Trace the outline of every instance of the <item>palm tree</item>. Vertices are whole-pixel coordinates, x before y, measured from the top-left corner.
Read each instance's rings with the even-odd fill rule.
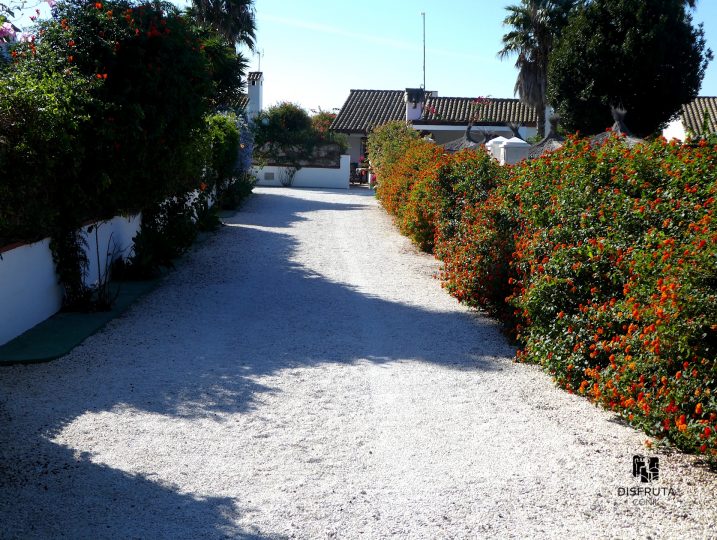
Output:
[[[522,102],[535,109],[538,117],[538,135],[543,138],[545,131],[545,111],[547,104],[546,92],[547,86],[548,58],[555,39],[567,23],[568,15],[582,0],[521,0],[520,4],[506,7],[508,14],[502,24],[513,28],[502,37],[503,48],[497,53],[500,59],[517,54],[516,65],[519,71],[514,90]]]
[[[192,12],[195,18],[201,23],[208,25],[232,43],[246,45],[253,51],[255,43],[255,12],[252,0],[192,0]]]

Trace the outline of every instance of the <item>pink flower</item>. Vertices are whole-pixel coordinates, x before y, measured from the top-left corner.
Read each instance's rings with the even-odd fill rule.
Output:
[[[10,38],[14,38],[16,33],[14,28],[12,24],[8,22],[4,22],[0,27],[0,38],[8,37]]]
[[[51,9],[55,7],[56,5],[56,0],[46,0],[47,3]]]

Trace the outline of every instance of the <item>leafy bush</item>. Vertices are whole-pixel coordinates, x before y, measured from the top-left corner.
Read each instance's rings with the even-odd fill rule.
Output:
[[[253,177],[250,173],[252,136],[248,126],[233,113],[221,113],[212,115],[207,118],[209,146],[208,160],[204,175],[205,181],[209,188],[215,192],[218,206],[223,209],[235,209],[251,192],[255,183]]]
[[[231,105],[244,64],[230,45],[206,29],[201,29],[169,3],[155,2],[65,0],[57,3],[50,20],[39,23],[34,37],[10,48],[12,62],[0,65],[0,241],[31,240],[51,234],[57,269],[69,299],[82,296],[83,261],[72,235],[84,222],[142,210],[147,220],[140,244],[154,244],[161,252],[155,257],[164,263],[171,254],[185,250],[189,221],[196,228],[212,228],[218,221],[210,209],[203,171],[214,188],[225,189],[248,168],[235,117],[204,119],[212,107]],[[247,181],[232,189],[231,199],[246,192]],[[176,202],[191,199],[195,202],[188,209]],[[162,238],[171,240],[171,246],[162,246]]]
[[[367,139],[367,148],[371,164],[378,177],[381,178],[388,168],[401,158],[402,154],[405,149],[408,142],[419,138],[419,134],[402,121],[393,121],[373,128]]]
[[[52,19],[41,23],[35,40],[18,45],[13,51],[14,63],[2,71],[1,84],[9,90],[0,94],[0,111],[7,120],[0,127],[3,157],[0,190],[18,193],[38,185],[57,198],[47,205],[62,216],[66,226],[76,226],[89,219],[101,218],[154,205],[166,197],[196,188],[201,178],[202,165],[200,141],[212,89],[208,62],[191,27],[172,5],[159,3],[135,4],[122,0],[94,3],[70,0],[56,4]],[[18,172],[23,178],[23,187],[18,191],[11,180]],[[47,232],[43,224],[32,231]]]
[[[441,149],[434,144],[422,139],[413,139],[408,141],[404,149],[404,158],[385,168],[376,192],[379,199],[387,210],[395,215],[400,229],[424,249],[430,250],[433,245],[437,209],[441,204],[434,199],[438,191],[437,178]]]
[[[347,135],[330,131],[330,127],[337,115],[335,113],[328,111],[324,111],[320,107],[318,111],[311,111],[315,113],[311,117],[312,130],[316,133],[320,141],[327,142],[339,143],[342,153],[346,152],[348,148],[348,139]]]
[[[554,155],[516,168],[507,189],[519,206],[521,225],[518,230],[512,264],[518,276],[511,301],[524,319],[522,358],[542,363],[560,384],[619,412],[633,423],[658,436],[666,436],[682,448],[717,454],[717,439],[714,434],[717,417],[717,368],[715,352],[717,345],[717,230],[713,216],[717,182],[717,147],[668,144],[663,140],[627,149],[615,139],[594,152],[585,141],[573,141]]]
[[[209,156],[204,176],[205,182],[220,189],[229,184],[237,174],[240,137],[235,114],[215,114],[207,117],[207,135],[209,139]]]
[[[235,210],[251,193],[256,183],[256,179],[250,172],[243,172],[226,188],[219,192],[217,199],[217,204],[221,209],[228,210]]]
[[[125,279],[144,279],[156,277],[160,272],[162,268],[172,268],[174,259],[180,256],[190,248],[196,237],[198,231],[195,221],[197,216],[195,207],[191,204],[190,195],[171,198],[150,208],[143,212],[141,229],[133,239],[134,244],[132,253],[122,269],[121,277]]]
[[[255,156],[272,164],[298,169],[315,160],[322,161],[322,156],[316,154],[316,150],[320,148],[329,149],[335,160],[347,147],[347,138],[332,134],[326,130],[326,116],[332,113],[321,112],[315,121],[301,106],[292,103],[284,102],[261,112],[255,119],[253,126],[255,145]]]
[[[482,308],[508,323],[512,322],[512,311],[504,300],[510,293],[509,279],[511,275],[509,263],[514,244],[515,213],[509,201],[494,190],[505,182],[508,168],[500,166],[482,147],[476,150],[464,150],[455,154],[444,156],[444,164],[439,175],[443,200],[443,209],[436,227],[435,253],[443,262],[441,277],[444,285],[451,294],[468,305]]]
[[[681,448],[717,457],[717,227],[714,216],[717,187],[717,147],[706,138],[684,145],[660,140],[628,149],[616,136],[597,149],[586,140],[572,138],[562,149],[535,160],[501,168],[483,152],[443,155],[437,147],[408,137],[401,143],[387,137],[385,153],[374,145],[374,156],[388,156],[378,193],[384,207],[397,218],[400,228],[420,245],[429,250],[431,230],[435,255],[443,260],[442,280],[449,292],[466,304],[488,310],[508,323],[523,347],[518,358],[542,364],[566,390],[578,393],[618,413],[650,434],[668,439]]]
[[[48,73],[38,77],[22,65],[15,69],[7,70],[0,78],[0,245],[20,240],[34,240],[50,235],[61,217],[65,220],[67,210],[86,212],[91,202],[76,186],[86,152],[80,142],[82,132],[90,121],[89,116],[82,113],[91,99],[89,91],[96,83],[71,74]]]
[[[254,135],[256,147],[260,147],[268,143],[284,145],[292,145],[300,143],[301,139],[313,130],[310,115],[301,106],[288,102],[282,102],[259,113],[254,121],[255,127]]]

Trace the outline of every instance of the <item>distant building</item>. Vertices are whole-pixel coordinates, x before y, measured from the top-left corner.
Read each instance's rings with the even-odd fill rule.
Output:
[[[703,125],[705,121],[705,114],[708,114],[707,127],[707,133],[713,133],[717,132],[717,97],[697,97],[694,101],[684,106],[676,118],[672,120],[669,124],[663,131],[663,135],[666,139],[670,140],[674,138],[683,141],[690,135],[701,135],[703,131]]]
[[[514,133],[507,124],[515,124],[523,140],[537,133],[537,116],[533,108],[526,106],[517,99],[483,98],[480,105],[476,104],[476,98],[440,97],[434,92],[410,88],[405,90],[351,90],[347,99],[331,126],[333,132],[348,134],[350,161],[355,164],[365,152],[365,141],[372,128],[390,121],[404,120],[416,130],[427,133],[437,144],[444,144],[462,137],[472,121],[473,125],[470,134],[476,134],[476,140],[483,134],[512,137]]]
[[[248,101],[246,109],[247,118],[250,122],[263,110],[263,84],[264,80],[262,72],[250,72],[248,75],[248,86],[247,91],[248,97]]]

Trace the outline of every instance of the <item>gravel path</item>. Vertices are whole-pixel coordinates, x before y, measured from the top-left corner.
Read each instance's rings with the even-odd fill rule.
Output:
[[[688,456],[645,450],[645,436],[581,399],[557,389],[536,367],[511,363],[513,352],[493,322],[456,304],[433,277],[439,266],[400,236],[367,190],[340,192],[262,188],[229,224],[190,253],[162,286],[69,355],[49,364],[0,370],[0,537],[5,538],[581,538],[717,538],[717,477]],[[632,477],[632,455],[646,452],[660,457],[660,481],[642,485]],[[650,486],[651,495],[619,495],[621,489]]]

